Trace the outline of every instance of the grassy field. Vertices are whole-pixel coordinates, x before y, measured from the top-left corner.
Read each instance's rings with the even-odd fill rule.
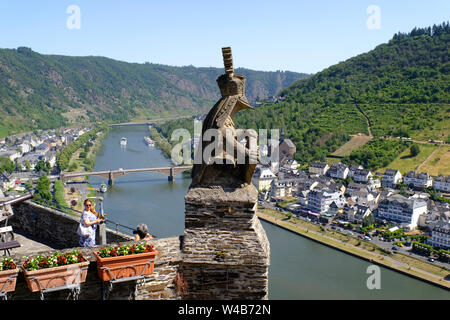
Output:
[[[412,136],[411,134],[412,139],[427,141],[430,139],[445,141],[450,134],[450,118],[447,113],[445,118],[441,121],[434,121],[431,126],[427,126],[420,130],[416,130]],[[448,105],[446,108],[449,109]]]
[[[363,134],[359,135],[354,135],[351,139],[350,141],[349,141],[332,153],[332,155],[341,156],[348,156],[354,150],[365,144],[373,138],[373,137]]]
[[[446,175],[450,175],[450,145],[441,145],[437,151],[420,167],[421,171],[425,171],[432,175],[438,175],[442,174],[448,176]]]
[[[81,152],[81,148],[75,152],[71,158],[69,162],[69,165],[70,171],[74,172],[83,171],[84,166],[83,165],[83,160],[79,158],[80,152]]]
[[[397,136],[394,132],[402,128],[407,131],[412,139],[426,141],[430,139],[441,140],[445,140],[450,133],[450,119],[448,116],[448,110],[450,106],[447,104],[394,104],[372,104],[360,105],[371,121],[372,134],[376,136],[390,135]]]
[[[394,256],[395,260],[408,264],[410,267],[414,267],[421,270],[440,276],[444,278],[448,276],[449,274],[448,270],[446,270],[442,268],[437,265],[434,265],[426,261],[420,260],[409,256],[402,253],[394,253]]]
[[[419,146],[420,150],[419,154],[414,157],[410,156],[410,148],[408,148],[401,153],[397,158],[386,167],[379,170],[380,172],[384,172],[387,168],[399,170],[402,174],[404,174],[412,170],[415,170],[439,147],[434,145],[428,144],[416,144]]]
[[[71,191],[71,187],[65,187],[65,199],[68,204],[69,207],[76,210],[81,211],[83,210],[83,204],[81,195],[80,191],[75,188],[75,192],[72,193]],[[77,202],[78,203],[74,206],[72,206],[72,200],[76,200]]]

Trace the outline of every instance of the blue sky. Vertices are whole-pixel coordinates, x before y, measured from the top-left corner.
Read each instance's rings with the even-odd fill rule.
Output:
[[[40,53],[79,56],[104,56],[128,62],[149,62],[180,66],[191,65],[198,67],[222,67],[221,47],[232,46],[235,66],[267,71],[280,70],[314,73],[358,54],[368,51],[392,38],[397,31],[408,32],[415,27],[424,27],[450,20],[450,0],[429,0],[425,1],[407,0],[357,0],[325,1],[243,0],[239,1],[149,0],[108,1],[100,0],[56,0],[26,1],[22,0],[4,1],[0,1],[0,48],[15,48],[19,46],[27,46]],[[66,12],[71,4],[80,8],[80,29],[69,29],[66,21],[73,15]],[[367,12],[367,8],[372,5],[379,7],[378,29],[368,29],[367,20],[375,21],[374,12]]]

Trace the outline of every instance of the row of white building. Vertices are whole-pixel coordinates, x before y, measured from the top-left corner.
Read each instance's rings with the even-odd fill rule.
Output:
[[[383,187],[387,187],[394,188],[397,184],[402,183],[417,189],[425,189],[431,186],[437,191],[442,192],[450,192],[450,176],[446,176],[440,175],[434,178],[426,172],[420,172],[410,171],[403,177],[400,171],[395,169],[387,169],[382,176],[381,183]],[[361,166],[353,165],[348,166],[337,161],[330,166],[326,163],[314,162],[309,165],[309,172],[321,175],[327,175],[331,177],[344,180],[348,177],[350,177],[357,182],[368,182],[375,175],[369,170],[365,169]]]
[[[290,209],[299,214],[325,218],[339,216],[353,223],[362,223],[363,219],[371,215],[378,220],[394,223],[407,230],[412,230],[420,226],[429,228],[434,235],[429,242],[438,243],[440,247],[450,248],[450,239],[446,240],[445,227],[435,227],[437,222],[442,221],[441,225],[450,224],[450,207],[444,208],[444,215],[437,221],[430,223],[426,218],[428,214],[428,199],[427,194],[416,193],[412,198],[401,195],[390,189],[380,190],[381,185],[369,170],[365,170],[360,166],[346,166],[340,163],[334,164],[330,167],[326,164],[316,162],[311,164],[308,173],[301,171],[291,162],[283,164],[275,174],[269,167],[262,167],[256,171],[253,182],[260,191],[267,190],[266,194],[275,199],[281,199],[287,197],[298,197],[297,203],[290,205]],[[421,189],[431,185],[422,183],[423,178],[428,180],[428,175],[407,173],[403,178],[397,170],[388,169],[382,179],[382,184],[386,187],[392,188],[403,179],[404,183]],[[356,182],[351,182],[345,186],[335,182],[333,178],[345,180],[349,175]],[[439,187],[442,177],[437,177],[433,186]]]
[[[30,133],[20,134],[8,137],[8,144],[5,138],[0,139],[0,157],[5,157],[16,163],[19,169],[23,171],[27,170],[27,162],[30,166],[30,170],[34,170],[35,165],[40,161],[47,161],[53,168],[56,164],[56,152],[63,147],[76,139],[91,128],[65,128],[58,131],[54,130],[43,131],[38,134]]]
[[[72,128],[65,128],[57,130],[52,130],[42,131],[38,133],[28,133],[20,134],[0,139],[0,157],[5,157],[16,163],[17,170],[10,174],[6,172],[0,172],[0,188],[4,191],[11,189],[18,191],[24,190],[23,183],[37,178],[33,171],[39,161],[48,162],[51,168],[56,167],[56,153],[68,144],[75,140],[83,134],[92,128],[74,127]]]

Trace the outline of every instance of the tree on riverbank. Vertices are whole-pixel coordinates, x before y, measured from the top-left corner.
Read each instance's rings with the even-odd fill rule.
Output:
[[[49,201],[52,199],[52,195],[50,189],[51,182],[48,177],[44,174],[37,181],[36,189],[35,190],[35,194],[38,198]]]
[[[156,144],[167,157],[171,157],[172,146],[166,138],[162,135],[153,127],[150,130],[150,137],[154,140]]]
[[[83,149],[84,155],[84,161],[85,169],[88,171],[92,169],[94,165],[94,158],[88,156],[89,152],[89,148],[93,146],[92,141],[97,140],[103,139],[106,134],[109,130],[108,124],[100,124],[91,130],[81,135],[78,139],[74,141],[64,148],[61,152],[57,154],[57,163],[58,167],[61,171],[68,170],[73,170],[77,168],[77,167],[70,163],[72,156],[81,148],[85,148]],[[100,135],[97,133],[102,132]]]
[[[9,173],[11,173],[13,172],[15,168],[15,164],[9,158],[5,157],[0,157],[0,173],[4,172],[5,171]]]
[[[64,194],[64,184],[61,180],[57,180],[54,184],[54,197],[57,203],[63,206],[68,207],[68,205],[65,199]]]

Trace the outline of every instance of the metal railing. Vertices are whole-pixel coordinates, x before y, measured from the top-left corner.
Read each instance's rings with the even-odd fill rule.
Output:
[[[31,193],[27,193],[29,194],[25,194],[25,195],[10,199],[0,202],[0,206],[5,207],[3,206],[9,205],[13,205],[29,199],[33,198],[33,194]]]
[[[32,201],[38,204],[43,205],[50,208],[58,211],[63,214],[68,215],[72,217],[80,217],[83,212],[60,204],[56,202],[52,202],[39,198],[35,197]],[[104,221],[108,226],[108,224],[114,226],[109,228],[109,229],[129,235],[133,236],[133,231],[136,229],[124,225],[114,221],[106,217]]]

